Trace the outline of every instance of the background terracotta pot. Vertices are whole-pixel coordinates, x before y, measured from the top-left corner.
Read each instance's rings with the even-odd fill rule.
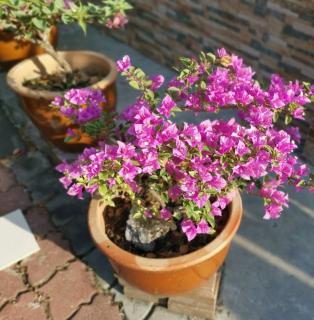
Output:
[[[14,35],[12,33],[8,33],[0,30],[0,64],[3,69],[7,70],[15,64],[24,59],[40,54],[44,53],[44,50],[39,46],[31,43],[27,41],[18,41],[14,39]],[[50,43],[55,47],[57,43],[57,27],[52,27],[49,38]]]
[[[60,69],[57,63],[48,53],[22,61],[9,71],[7,77],[8,84],[17,94],[20,98],[23,106],[25,110],[34,123],[40,130],[43,136],[60,149],[69,152],[80,152],[84,147],[92,145],[96,142],[86,135],[82,135],[81,140],[74,140],[68,143],[64,142],[66,132],[70,125],[70,121],[60,113],[49,107],[49,105],[54,98],[63,94],[63,92],[51,92],[43,90],[34,90],[23,86],[23,81],[37,77],[39,73],[53,73]],[[116,86],[115,84],[117,73],[114,62],[109,58],[102,54],[90,51],[66,51],[57,53],[67,60],[73,69],[77,69],[85,71],[89,75],[101,74],[102,80],[91,86],[102,90],[107,100],[106,109],[111,111],[115,109],[116,101]]]
[[[194,252],[178,257],[166,259],[156,259],[147,258],[135,255],[122,249],[113,243],[107,236],[105,230],[105,224],[103,214],[106,205],[99,200],[93,199],[90,204],[88,220],[91,234],[97,246],[108,258],[118,276],[122,278],[130,284],[148,293],[161,296],[169,296],[178,294],[189,291],[199,286],[212,275],[216,272],[223,262],[228,252],[233,237],[239,227],[242,216],[242,202],[238,190],[231,204],[231,209],[230,216],[226,225],[220,234],[210,243],[204,247]]]

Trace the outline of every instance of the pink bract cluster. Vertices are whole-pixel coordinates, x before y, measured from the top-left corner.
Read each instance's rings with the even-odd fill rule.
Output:
[[[214,232],[215,224],[215,217],[220,215],[231,201],[236,188],[256,194],[264,199],[265,219],[274,219],[279,217],[284,207],[288,206],[288,195],[281,190],[286,183],[294,185],[298,189],[312,185],[308,169],[293,153],[300,139],[300,135],[297,128],[291,127],[286,130],[279,130],[273,125],[279,117],[285,118],[287,124],[293,119],[304,119],[304,106],[312,100],[314,87],[297,81],[286,83],[277,75],[273,76],[269,86],[264,90],[253,77],[254,73],[237,55],[230,55],[223,49],[219,49],[216,56],[209,54],[201,54],[199,59],[189,58],[182,59],[184,66],[175,79],[171,80],[162,97],[158,96],[157,89],[162,86],[164,80],[163,76],[148,77],[139,69],[133,67],[128,56],[117,62],[117,68],[129,81],[131,86],[142,92],[141,96],[121,114],[121,118],[124,122],[122,139],[110,144],[103,141],[99,143],[99,147],[86,149],[74,163],[61,163],[57,169],[64,174],[61,181],[71,196],[83,197],[84,190],[92,194],[97,190],[106,202],[122,193],[127,194],[134,202],[141,203],[142,188],[151,188],[158,192],[165,205],[162,209],[144,208],[141,212],[143,216],[155,216],[167,220],[175,218],[181,220],[182,230],[190,241],[198,234]],[[198,124],[184,123],[180,125],[172,121],[170,117],[178,111],[188,110],[214,112],[231,107],[236,109],[241,122],[233,118],[228,121],[218,120],[206,120]],[[174,209],[179,206],[184,207],[184,213],[177,215]]]
[[[64,97],[57,96],[52,102],[52,106],[56,108],[59,111],[65,116],[70,119],[72,123],[77,124],[84,124],[90,121],[101,118],[102,110],[103,105],[106,101],[100,90],[96,90],[88,88],[84,88],[82,89],[71,89],[65,93]]]

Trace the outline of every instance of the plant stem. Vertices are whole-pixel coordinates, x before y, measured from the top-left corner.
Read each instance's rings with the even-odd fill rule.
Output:
[[[46,33],[41,33],[39,37],[40,39],[39,41],[39,45],[43,48],[45,52],[54,58],[55,60],[63,70],[67,73],[72,73],[72,69],[68,62],[58,54],[49,41],[49,32],[44,32]]]
[[[152,197],[154,199],[161,204],[162,208],[165,208],[166,206],[165,202],[163,200],[159,194],[154,190],[150,188],[149,190],[148,188],[148,192]]]

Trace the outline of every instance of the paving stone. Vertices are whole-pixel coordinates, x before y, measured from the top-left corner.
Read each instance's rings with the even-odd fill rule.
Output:
[[[54,195],[58,193],[65,192],[61,184],[58,180],[58,176],[54,168],[50,168],[39,175],[35,176],[27,185],[28,190],[31,192],[32,199],[37,203],[44,203],[51,199]]]
[[[23,282],[22,279],[21,275],[19,275],[16,271],[11,268],[8,268],[1,271],[0,272],[0,306],[7,301],[14,299],[15,299],[19,292],[25,291],[26,287]]]
[[[0,215],[2,215],[9,212],[19,208],[23,210],[27,208],[31,205],[31,202],[29,197],[22,186],[15,186],[11,188],[6,192],[0,193]]]
[[[56,231],[55,227],[52,224],[49,219],[49,215],[47,211],[44,207],[35,206],[26,211],[26,219],[33,233],[39,236],[39,237],[43,237],[49,233],[50,232]]]
[[[112,291],[109,291],[113,294],[113,298],[114,302],[123,304],[122,305],[122,310],[128,320],[132,320],[145,319],[150,312],[153,307],[153,303],[148,303],[144,301],[135,299],[129,298],[121,293],[120,290],[120,286],[118,286],[118,290],[116,287],[110,290]]]
[[[28,292],[21,295],[16,303],[11,303],[6,305],[0,314],[0,320],[45,320],[47,319],[44,308],[39,302],[36,296],[33,292]]]
[[[83,303],[89,303],[96,291],[91,284],[91,277],[84,264],[79,261],[71,263],[67,270],[60,271],[46,284],[40,289],[49,299],[50,308],[51,314],[53,319],[66,319],[72,315],[77,310],[79,305]]]
[[[15,161],[13,165],[13,169],[17,177],[18,181],[26,184],[37,175],[40,175],[42,179],[45,179],[43,172],[51,167],[49,161],[38,151],[34,151],[36,152],[31,152],[25,155],[20,157]]]
[[[53,223],[57,226],[63,226],[70,222],[74,218],[80,215],[87,215],[88,209],[88,202],[80,200],[75,198],[71,198],[67,195],[65,190],[56,195],[50,200],[46,203],[46,207],[47,207],[51,216]]]
[[[101,287],[105,290],[109,289],[112,286],[116,279],[114,276],[113,272],[114,272],[107,257],[98,249],[96,248],[84,258],[84,261],[86,261],[88,265],[92,268],[96,276],[96,280]]]
[[[97,294],[93,299],[91,304],[82,306],[78,312],[70,320],[85,320],[89,319],[94,320],[121,320],[121,316],[118,305],[113,305],[111,301],[111,296],[101,294]]]
[[[32,255],[28,258],[23,261],[22,265],[27,267],[28,278],[30,283],[34,286],[42,283],[46,281],[59,269],[66,266],[67,262],[75,258],[71,253],[68,242],[62,238],[62,234],[58,232],[50,233],[46,239],[39,239],[38,243],[40,247],[40,251],[37,253]]]
[[[87,210],[85,213],[77,216],[69,223],[62,227],[62,231],[64,235],[71,243],[71,247],[76,255],[81,256],[86,254],[95,246],[91,238],[88,228],[87,215]]]
[[[179,315],[172,312],[171,312],[164,307],[156,306],[153,311],[151,315],[147,320],[159,320],[163,319],[167,320],[191,320],[191,318],[189,319],[187,316],[183,315]],[[195,320],[197,319],[196,317]]]
[[[4,166],[0,165],[0,192],[5,192],[7,191],[16,184],[16,180],[13,172]]]
[[[0,106],[4,108],[3,109],[10,120],[12,120],[12,123],[19,124],[17,125],[22,126],[30,120],[24,111],[22,107],[19,102],[17,95],[11,90],[7,84],[6,79],[6,72],[1,73],[0,71],[0,82],[1,80],[0,93],[1,100]]]
[[[8,156],[13,154],[12,153],[17,149],[21,149],[25,147],[25,146],[19,135],[19,133],[17,129],[12,125],[7,117],[4,113],[2,109],[0,107],[0,134],[1,140],[0,157]]]

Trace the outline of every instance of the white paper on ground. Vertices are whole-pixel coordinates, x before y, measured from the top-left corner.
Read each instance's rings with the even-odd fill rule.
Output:
[[[32,232],[29,227],[27,222],[21,210],[18,209],[0,217],[0,270],[2,270],[40,250],[40,249]]]

